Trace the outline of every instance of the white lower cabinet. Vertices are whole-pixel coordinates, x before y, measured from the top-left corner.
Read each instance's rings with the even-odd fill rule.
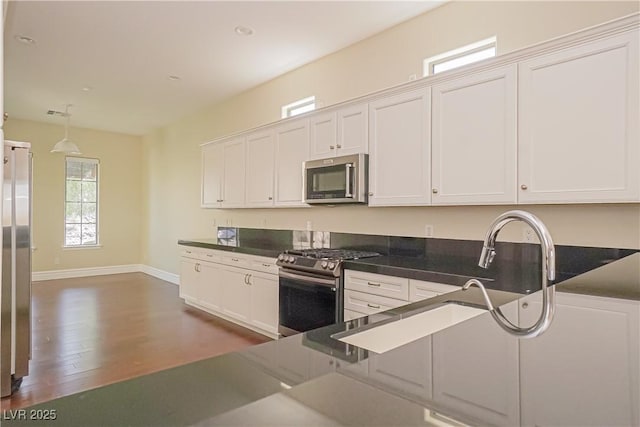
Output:
[[[491,425],[514,426],[520,424],[519,399],[518,339],[502,330],[490,315],[481,315],[432,335],[433,354],[433,397],[434,401],[456,412],[461,412]],[[517,318],[517,304],[515,302],[502,307],[504,314],[515,322]]]
[[[276,334],[278,333],[278,310],[273,310],[279,305],[278,296],[279,287],[278,277],[271,274],[259,273],[249,273],[248,281],[250,285],[250,323],[263,330]]]
[[[277,337],[279,308],[277,268],[274,261],[267,258],[233,254],[227,252],[203,249],[196,253],[190,250],[183,250],[180,265],[180,296],[186,303],[271,337]]]
[[[640,302],[564,293],[557,293],[555,319],[547,332],[537,338],[520,342],[522,424],[528,426],[639,426],[640,422],[638,411],[640,399],[639,381],[640,321]],[[540,312],[540,301],[527,301],[526,307],[520,302],[521,323],[525,325],[533,324]]]

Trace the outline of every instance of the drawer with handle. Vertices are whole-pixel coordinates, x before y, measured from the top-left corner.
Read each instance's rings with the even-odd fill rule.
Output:
[[[462,289],[459,286],[443,284],[439,283],[410,279],[409,284],[409,301],[414,302],[434,297],[443,294]]]
[[[377,313],[408,304],[408,302],[391,298],[346,289],[344,295],[344,310],[359,312],[367,315]]]
[[[397,299],[405,301],[409,301],[409,279],[352,270],[345,270],[344,285],[345,289],[349,289]]]

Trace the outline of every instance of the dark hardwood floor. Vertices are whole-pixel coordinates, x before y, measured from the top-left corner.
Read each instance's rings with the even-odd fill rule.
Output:
[[[0,409],[15,409],[172,367],[237,350],[270,340],[269,338],[187,306],[179,299],[177,286],[142,273],[111,275],[37,282],[33,284],[32,308],[32,357],[29,376],[25,377],[20,390],[10,397],[0,400]]]

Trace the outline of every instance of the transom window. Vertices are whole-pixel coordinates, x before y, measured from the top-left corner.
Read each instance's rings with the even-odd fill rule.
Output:
[[[492,57],[496,56],[497,39],[495,36],[484,40],[428,58],[424,60],[424,76],[432,75],[483,60]]]
[[[98,159],[71,157],[66,157],[65,168],[65,233],[64,246],[71,247],[97,246],[99,242],[98,237],[98,193],[99,163]]]
[[[311,96],[291,103],[286,105],[282,107],[282,118],[285,118],[294,116],[315,110],[316,105],[315,100],[315,96]]]

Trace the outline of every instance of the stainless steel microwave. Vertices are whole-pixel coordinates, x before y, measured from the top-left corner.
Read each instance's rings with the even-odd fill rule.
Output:
[[[306,204],[366,203],[368,199],[368,154],[357,154],[304,162],[303,185]]]

